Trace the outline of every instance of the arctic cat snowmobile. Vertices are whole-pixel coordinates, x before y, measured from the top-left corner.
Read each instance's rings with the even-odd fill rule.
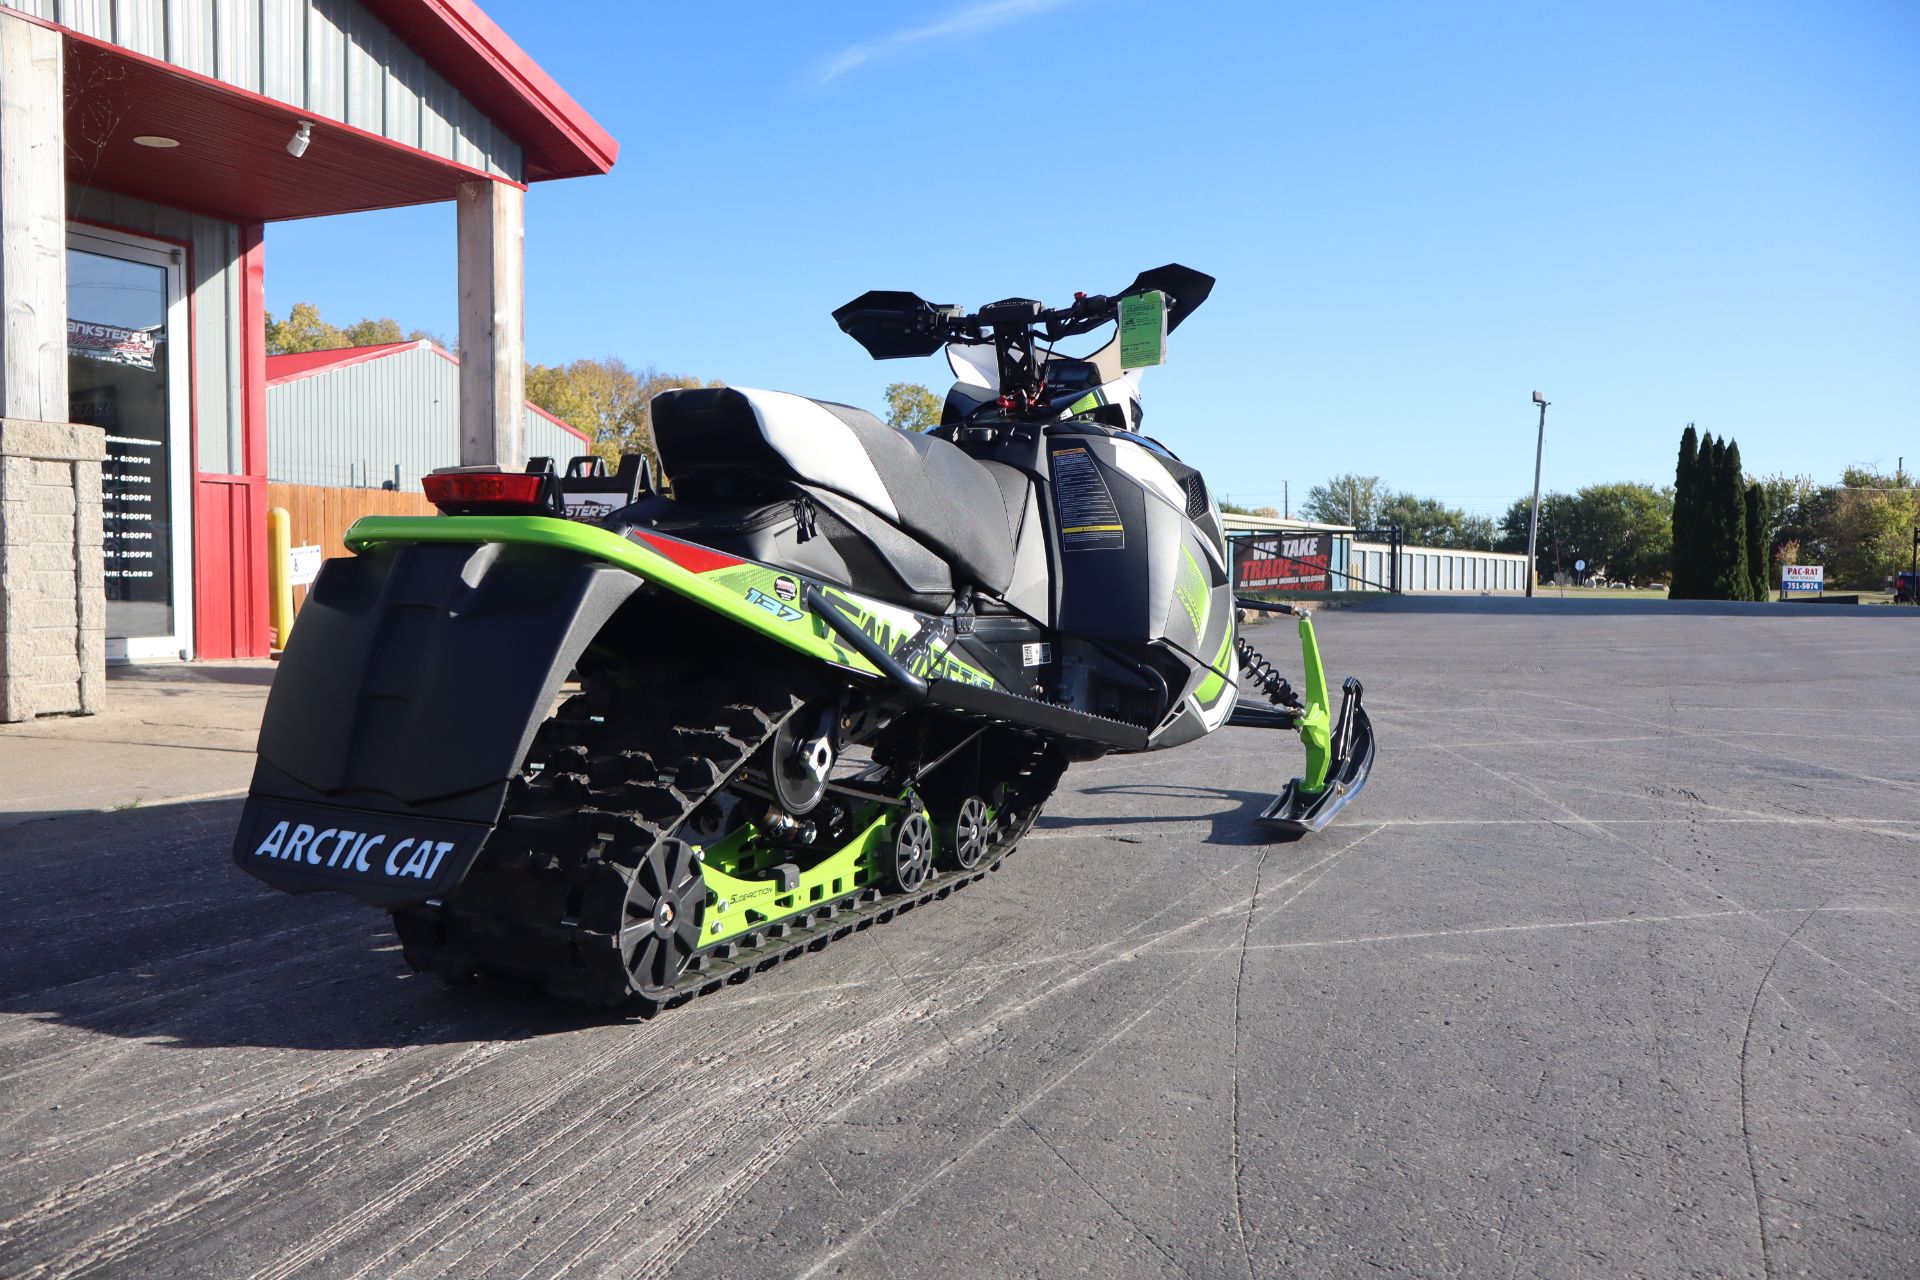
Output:
[[[664,487],[632,456],[611,473],[595,459],[434,472],[423,485],[443,516],[360,519],[312,586],[274,682],[234,856],[244,870],[286,891],[338,890],[391,912],[409,964],[458,983],[480,974],[527,980],[560,997],[602,1004],[673,1005],[978,881],[1011,854],[1072,761],[1179,746],[1233,723],[1299,732],[1307,765],[1259,819],[1284,836],[1320,829],[1365,783],[1375,747],[1358,680],[1348,679],[1333,706],[1308,618],[1301,616],[1304,698],[1236,633],[1229,560],[1216,505],[1199,473],[1140,432],[1139,373],[1211,291],[1210,276],[1167,265],[1112,296],[1081,296],[1058,310],[1014,298],[967,313],[899,292],[868,292],[834,316],[876,359],[947,353],[958,378],[935,431],[902,433],[854,407],[735,387],[668,391],[650,404]],[[1112,340],[1081,358],[1058,354],[1054,344],[1114,325]],[[1236,666],[1262,696],[1239,702]]]

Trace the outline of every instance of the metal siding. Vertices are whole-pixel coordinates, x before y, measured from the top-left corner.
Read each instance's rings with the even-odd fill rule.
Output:
[[[450,156],[454,154],[455,136],[452,120],[458,96],[441,76],[430,68],[424,68],[423,75],[421,137],[420,147],[432,154]]]
[[[341,18],[346,40],[344,55],[346,123],[385,137],[386,76],[384,66],[388,44],[394,43],[386,29],[362,9],[343,7]]]
[[[307,101],[305,71],[307,39],[306,0],[259,0],[260,74],[259,92],[265,96],[304,109]]]
[[[589,446],[572,433],[558,426],[530,407],[525,414],[525,437],[528,457],[546,456],[552,458],[557,469],[564,469],[570,459],[590,452]]]
[[[166,50],[164,11],[155,0],[114,0],[114,27],[112,41],[118,45],[151,57],[164,58]]]
[[[111,0],[47,0],[38,6],[31,4],[20,6],[75,30],[97,38],[111,40],[113,20]]]
[[[396,40],[389,44],[384,85],[384,122],[385,136],[404,145],[422,149],[421,124],[426,68],[424,61],[408,47]]]
[[[36,17],[49,21],[60,21],[55,12],[55,0],[0,0],[0,4],[17,9]]]
[[[456,95],[453,102],[454,112],[452,119],[455,130],[453,157],[457,162],[476,168],[485,169],[488,163],[488,147],[491,132],[489,122],[469,103]]]
[[[430,349],[418,348],[301,378],[268,389],[268,474],[271,482],[340,487],[378,487],[400,467],[400,489],[419,493],[421,476],[435,467],[459,465],[458,365]],[[529,409],[525,417],[529,456],[551,456],[559,466],[587,449],[583,442]]]
[[[212,0],[155,0],[163,6],[166,44],[165,61],[207,75],[215,74],[213,43],[213,15]]]
[[[214,0],[214,29],[215,75],[223,81],[257,93],[261,91],[261,0]]]
[[[345,112],[345,33],[331,11],[338,7],[325,0],[309,0],[307,16],[306,109],[317,115],[336,120],[343,120]]]

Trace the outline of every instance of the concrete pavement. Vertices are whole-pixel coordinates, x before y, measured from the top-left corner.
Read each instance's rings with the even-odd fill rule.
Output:
[[[340,898],[275,896],[227,864],[234,801],[143,807],[9,827],[0,899],[16,940],[0,961],[0,1272],[33,1276],[1251,1276],[1911,1276],[1920,1273],[1919,864],[1920,628],[1877,618],[1404,615],[1342,609],[1317,620],[1333,673],[1365,677],[1381,746],[1373,783],[1334,829],[1296,845],[1261,844],[1248,820],[1299,759],[1291,739],[1235,729],[1179,752],[1077,765],[1023,852],[981,886],[649,1022],[608,1022],[406,975],[383,918]],[[1292,668],[1287,627],[1262,624],[1255,643]]]
[[[67,814],[243,794],[250,779],[258,727],[275,665],[269,661],[110,667],[105,712],[89,717],[47,717],[0,727],[0,827]]]

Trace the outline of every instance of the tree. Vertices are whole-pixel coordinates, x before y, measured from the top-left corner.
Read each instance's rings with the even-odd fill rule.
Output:
[[[270,313],[265,316],[267,353],[272,354],[290,354],[427,339],[445,347],[437,337],[423,330],[404,332],[393,318],[364,318],[343,329],[326,322],[315,303],[300,302],[293,305],[285,320],[276,321]]]
[[[1583,487],[1575,497],[1575,536],[1587,552],[1588,572],[1604,571],[1609,578],[1629,582],[1642,582],[1670,578],[1673,564],[1672,517],[1673,498],[1668,491],[1637,482],[1616,482]]]
[[[1669,491],[1633,481],[1586,486],[1574,495],[1550,493],[1542,497],[1536,571],[1546,580],[1584,560],[1587,574],[1602,572],[1619,581],[1639,582],[1667,578],[1673,566],[1673,497]],[[1502,519],[1496,550],[1525,552],[1531,509],[1530,498],[1516,499]]]
[[[1803,542],[1814,538],[1813,519],[1821,489],[1811,477],[1777,474],[1758,480],[1762,490],[1763,523],[1769,548],[1777,547],[1787,541]]]
[[[601,360],[579,359],[564,365],[531,365],[526,372],[527,399],[591,437],[592,451],[615,466],[621,453],[641,452],[657,463],[648,406],[654,396],[671,389],[724,385],[686,376],[663,373],[650,366],[637,371],[617,357],[609,356]]]
[[[1727,438],[1715,440],[1709,435],[1702,440],[1697,467],[1699,508],[1697,518],[1702,529],[1699,592],[1702,598],[1725,600],[1752,599],[1752,579],[1748,570],[1745,485],[1737,442]]]
[[[1349,473],[1333,477],[1325,484],[1312,487],[1302,508],[1303,516],[1312,521],[1330,524],[1349,525],[1359,529],[1376,528],[1380,523],[1380,509],[1385,495],[1379,476],[1362,476]]]
[[[896,429],[915,432],[923,432],[939,425],[942,412],[942,401],[923,384],[897,382],[887,386],[884,395],[888,407],[887,422]]]
[[[1676,469],[1671,524],[1672,567],[1669,596],[1675,599],[1693,598],[1697,593],[1697,572],[1695,565],[1698,549],[1698,536],[1695,518],[1698,441],[1693,423],[1688,423],[1681,438]]]
[[[1765,498],[1761,484],[1756,481],[1748,485],[1745,494],[1745,506],[1747,545],[1747,559],[1752,599],[1758,601],[1771,600],[1770,546],[1765,509]]]
[[[285,320],[277,321],[269,313],[266,317],[266,346],[268,354],[286,354],[335,349],[350,345],[343,331],[325,322],[314,304],[300,301],[294,305]]]
[[[1847,468],[1839,486],[1824,487],[1808,504],[1815,533],[1811,547],[1802,547],[1802,562],[1826,564],[1828,581],[1837,585],[1878,589],[1909,562],[1911,532],[1920,522],[1920,498],[1905,472],[1883,475],[1864,468]]]
[[[1410,493],[1399,493],[1389,497],[1381,504],[1375,523],[1379,526],[1400,525],[1408,545],[1485,550],[1492,547],[1494,534],[1493,521],[1489,518],[1470,515],[1465,511],[1447,506],[1435,498],[1417,496]]]

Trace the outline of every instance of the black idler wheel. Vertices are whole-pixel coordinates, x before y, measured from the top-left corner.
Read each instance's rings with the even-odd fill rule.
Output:
[[[699,946],[707,892],[700,866],[689,845],[676,839],[658,842],[633,869],[625,897],[619,929],[619,949],[633,989],[642,994],[665,990],[682,976]]]
[[[971,870],[978,866],[986,854],[991,839],[991,824],[987,803],[979,796],[967,796],[960,804],[952,817],[941,826],[941,846],[945,864],[961,870]]]
[[[909,807],[895,826],[887,870],[888,887],[895,892],[912,894],[924,884],[932,869],[934,850],[934,834],[931,822],[916,798],[911,798]]]

